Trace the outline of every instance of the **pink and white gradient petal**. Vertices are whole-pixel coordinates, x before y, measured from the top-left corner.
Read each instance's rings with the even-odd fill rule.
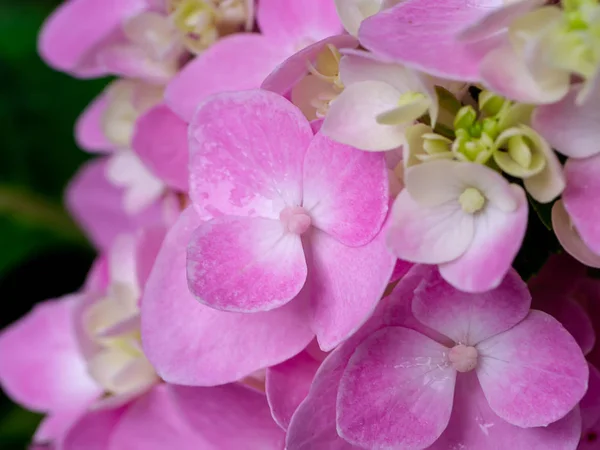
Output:
[[[474,372],[470,372],[458,375],[457,380],[453,412],[447,428],[440,437],[428,450],[469,449],[479,449],[502,450],[506,449],[521,450],[573,450],[578,442],[581,426],[581,418],[576,408],[562,419],[545,427],[523,428],[512,425],[496,415],[490,408]]]
[[[189,287],[191,291],[201,303],[216,309],[234,312],[249,312],[266,311],[282,306],[296,297],[305,284],[307,273],[307,266],[300,236],[287,231],[283,222],[269,219],[225,216],[204,223],[194,231],[187,249],[187,272]]]
[[[102,42],[123,25],[126,20],[138,14],[147,8],[145,0],[78,0],[63,3],[47,20],[43,26],[39,38],[38,49],[43,59],[51,66],[56,69],[73,73],[77,76],[86,77],[92,77],[106,74],[104,68],[97,64],[86,67],[82,65],[88,54],[96,49]]]
[[[133,150],[152,173],[171,187],[180,191],[187,192],[188,188],[188,162],[189,158],[188,147],[187,124],[177,117],[166,105],[162,104],[151,109],[139,118],[136,122],[132,143]]]
[[[473,42],[465,42],[458,39],[459,32],[482,19],[494,9],[503,6],[503,0],[479,0],[472,2],[465,2],[461,0],[448,0],[441,3],[435,0],[406,0],[391,8],[364,20],[359,30],[359,39],[362,45],[372,52],[417,70],[448,79],[475,82],[479,80],[479,65],[483,57],[502,40],[499,34],[486,35],[484,39]]]
[[[340,435],[349,442],[367,448],[425,448],[434,443],[447,426],[452,410],[456,372],[447,362],[447,348],[420,333],[401,327],[386,327],[374,333],[357,347],[348,364],[341,379],[337,400],[337,424]]]
[[[313,380],[320,365],[320,361],[318,361],[306,351],[305,351],[280,364],[268,368],[266,372],[266,393],[273,418],[278,425],[284,430],[288,429],[292,416],[309,392]]]
[[[498,287],[508,271],[520,247],[526,231],[528,214],[528,203],[523,189],[516,185],[511,185],[517,208],[511,212],[503,211],[493,205],[488,205],[481,215],[475,218],[473,239],[465,252],[457,259],[440,265],[440,272],[445,280],[458,289],[468,292],[483,292]]]
[[[523,320],[528,314],[531,302],[531,297],[526,285],[514,270],[510,270],[497,288],[480,294],[472,294],[459,291],[444,281],[436,268],[431,266],[428,274],[424,276],[422,283],[415,289],[414,298],[412,304],[412,311],[416,318],[425,325],[451,338],[454,342],[472,346],[486,339],[511,328]]]
[[[474,217],[463,212],[458,201],[449,201],[441,205],[432,207],[423,206],[415,201],[405,188],[397,197],[392,207],[391,218],[391,224],[387,233],[387,243],[394,254],[400,259],[418,263],[435,264],[447,262],[455,260],[466,252],[474,238]]]
[[[277,42],[280,47],[291,53],[303,47],[308,43],[312,43],[333,35],[339,34],[344,31],[336,10],[334,0],[304,0],[300,3],[293,0],[260,0],[257,10],[257,22],[262,33],[273,42]]]
[[[243,92],[227,93],[214,97],[198,109],[190,126],[190,196],[196,208],[203,218],[224,214],[257,216],[278,219],[281,211],[287,206],[300,206],[302,199],[302,182],[304,157],[313,136],[309,123],[299,110],[282,96],[266,91],[255,90]]]
[[[478,344],[479,364],[476,370],[482,388],[492,410],[499,416],[511,424],[524,428],[546,426],[566,416],[580,401],[588,387],[588,366],[578,344],[556,319],[540,311],[532,310],[525,320],[509,330],[484,341]]]
[[[311,326],[317,337],[321,349],[329,351],[346,339],[366,321],[373,311],[384,293],[392,274],[397,259],[389,252],[385,243],[385,233],[380,233],[372,242],[360,247],[349,247],[339,243],[336,239],[318,230],[314,230],[310,237],[310,250],[307,250],[307,261],[309,268],[306,288],[310,294],[311,314]]]
[[[387,215],[389,202],[387,168],[384,155],[363,152],[353,147],[337,143],[320,133],[313,138],[307,151],[304,162],[303,195],[302,205],[311,215],[312,225],[328,234],[343,244],[354,247],[367,244],[378,234]]]
[[[77,120],[75,128],[75,136],[78,146],[87,151],[95,153],[111,153],[114,149],[115,145],[108,140],[102,128],[103,116],[108,105],[108,100],[106,94],[102,93],[89,104]]]
[[[568,157],[577,158],[585,158],[600,153],[600,131],[597,125],[600,121],[600,111],[597,107],[600,96],[600,92],[595,94],[595,98],[582,105],[576,104],[576,99],[581,90],[581,85],[572,87],[568,94],[561,101],[551,104],[537,107],[532,118],[533,127],[546,139],[551,146]]]
[[[557,200],[553,206],[552,211],[552,223],[553,229],[560,243],[566,252],[585,265],[596,268],[600,268],[600,254],[593,253],[582,240],[579,234],[571,223],[571,219],[566,211],[562,200]]]
[[[350,48],[357,48],[358,42],[354,37],[346,35],[337,35],[328,37],[306,47],[295,53],[280,64],[275,69],[262,83],[261,88],[284,95],[302,79],[308,72],[308,63],[314,64],[319,54],[326,49],[329,45],[333,46],[337,49]]]
[[[562,197],[563,204],[570,218],[573,225],[586,245],[594,254],[600,254],[600,204],[597,200],[600,193],[600,154],[586,159],[569,159],[564,167],[567,179],[567,184]]]
[[[258,88],[273,69],[287,56],[275,41],[271,41],[262,35],[254,33],[237,33],[221,39],[185,66],[169,83],[165,92],[165,98],[169,107],[186,122],[191,122],[196,108],[210,96],[222,92]]]
[[[111,441],[113,432],[126,411],[128,406],[123,406],[118,408],[110,408],[92,409],[82,416],[75,423],[70,429],[65,437],[62,450],[104,450],[111,449]]]
[[[321,130],[323,134],[338,142],[368,151],[384,151],[393,149],[403,144],[404,140],[404,125],[384,125],[377,122],[377,115],[396,109],[401,93],[388,84],[380,81],[366,81],[347,86],[344,90],[330,105]]]
[[[11,398],[30,409],[42,412],[56,412],[76,410],[88,404],[101,394],[101,389],[87,373],[85,362],[79,351],[73,330],[73,313],[75,304],[83,299],[78,295],[71,295],[58,300],[47,301],[39,304],[29,313],[21,319],[4,330],[0,336],[0,381],[3,389]]]
[[[260,369],[280,363],[303,350],[314,337],[309,325],[307,304],[304,299],[299,299],[273,311],[248,314],[222,312],[200,304],[189,291],[186,274],[186,247],[194,230],[202,223],[193,208],[189,206],[168,233],[146,286],[141,305],[142,311],[142,340],[145,353],[163,379],[173,383],[191,385],[217,385],[238,380]]]

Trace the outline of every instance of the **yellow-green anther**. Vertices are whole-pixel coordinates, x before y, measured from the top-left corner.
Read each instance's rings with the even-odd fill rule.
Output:
[[[482,209],[485,205],[485,198],[478,189],[471,187],[467,187],[459,197],[459,202],[463,211],[469,214],[474,214]]]
[[[501,112],[510,102],[504,98],[492,92],[483,90],[485,91],[480,92],[478,101],[479,105],[479,109],[488,117],[495,116]]]
[[[472,106],[468,105],[461,108],[458,111],[454,121],[454,128],[458,131],[459,129],[470,130],[476,122],[477,118],[477,114],[475,110]]]
[[[530,146],[526,141],[525,137],[521,135],[517,135],[509,138],[507,148],[508,146],[508,153],[513,160],[518,164],[524,168],[529,168],[531,164],[532,160],[532,152]]]
[[[492,138],[493,139],[494,139],[498,136],[500,129],[499,131],[498,120],[495,118],[485,118],[482,122],[482,134],[486,134]]]

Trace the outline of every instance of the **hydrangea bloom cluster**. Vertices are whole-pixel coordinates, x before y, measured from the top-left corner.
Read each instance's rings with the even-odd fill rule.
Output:
[[[120,450],[142,449],[247,450],[505,450],[600,450],[600,346],[595,344],[600,320],[600,216],[600,3],[596,0],[114,0],[68,0],[52,14],[40,33],[39,50],[50,66],[81,78],[111,75],[115,79],[83,113],[74,130],[80,147],[99,155],[80,170],[66,192],[67,205],[97,249],[99,256],[80,292],[45,302],[0,334],[0,384],[16,402],[47,415],[32,440],[32,448]],[[549,250],[522,245],[526,236],[541,220],[562,246],[531,279],[523,279],[514,260]]]

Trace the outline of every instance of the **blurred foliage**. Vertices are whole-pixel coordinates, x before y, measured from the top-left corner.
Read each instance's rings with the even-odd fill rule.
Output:
[[[77,80],[48,68],[36,54],[37,35],[42,22],[58,4],[58,0],[0,0],[0,249],[0,296],[3,306],[1,318],[2,328],[25,314],[35,303],[77,290],[81,285],[94,254],[84,237],[68,216],[62,204],[62,194],[69,180],[78,168],[89,156],[77,149],[73,136],[73,126],[76,118],[93,97],[97,95],[106,84],[105,80]],[[0,400],[0,449],[25,449],[40,417],[20,409],[3,397]]]

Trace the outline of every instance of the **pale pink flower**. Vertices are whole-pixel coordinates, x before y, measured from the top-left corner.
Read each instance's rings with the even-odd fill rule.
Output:
[[[300,2],[293,0],[261,0],[257,8],[257,22],[261,33],[239,33],[223,38],[186,65],[168,85],[166,93],[167,104],[185,121],[189,122],[199,104],[210,95],[222,92],[258,88],[269,74],[283,61],[305,47],[333,35],[337,35],[343,30],[336,12],[333,0],[304,0]]]
[[[435,267],[415,266],[402,280],[390,297],[384,299],[371,319],[352,337],[329,355],[317,372],[308,396],[296,411],[289,425],[286,448],[290,450],[378,448],[429,449],[469,448],[574,449],[580,437],[581,421],[577,405],[587,391],[588,366],[576,342],[557,321],[545,313],[530,309],[530,298],[526,286],[512,270],[497,288],[483,294],[468,294],[458,291],[443,281]]]
[[[190,127],[190,197],[193,203],[170,232],[159,260],[161,271],[156,270],[143,304],[142,329],[148,355],[163,378],[173,382],[189,384],[216,384],[237,379],[263,367],[276,364],[298,353],[316,334],[322,349],[332,349],[360,326],[372,311],[385,289],[394,268],[395,258],[387,251],[381,229],[388,211],[388,185],[386,164],[382,154],[371,154],[333,142],[319,133],[314,136],[309,123],[299,110],[282,97],[266,90],[217,95],[200,107]],[[200,302],[223,313],[196,304],[186,291],[184,250],[189,241],[187,269],[189,287]],[[369,276],[364,276],[364,267],[369,267]],[[274,336],[285,331],[285,338]],[[228,357],[233,351],[239,358]],[[164,340],[165,332],[173,337]]]
[[[455,287],[468,292],[481,292],[496,287],[504,277],[520,247],[527,225],[527,202],[523,188],[510,183],[494,170],[479,164],[446,160],[437,160],[418,165],[407,169],[404,180],[405,188],[395,200],[392,211],[391,225],[388,231],[388,243],[395,254],[401,259],[417,263],[438,264],[443,277]]]

